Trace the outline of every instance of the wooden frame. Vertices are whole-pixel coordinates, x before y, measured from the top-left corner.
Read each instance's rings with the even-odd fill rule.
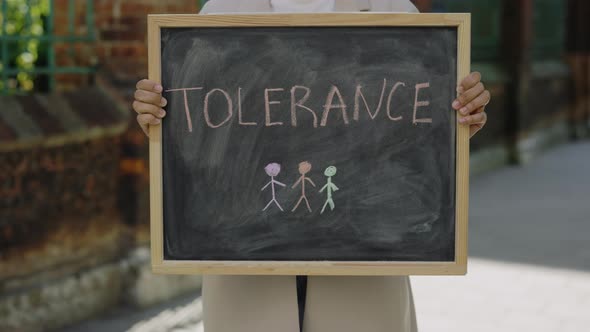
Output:
[[[455,262],[378,262],[266,261],[193,261],[165,260],[163,256],[163,234],[162,157],[161,126],[150,126],[149,131],[150,173],[151,254],[152,269],[156,273],[180,274],[282,275],[458,275],[467,273],[468,188],[469,184],[469,128],[458,123],[461,115],[457,112],[456,151],[456,165]],[[161,28],[170,27],[291,27],[336,26],[433,26],[456,27],[458,32],[457,73],[458,81],[470,73],[470,14],[403,14],[369,13],[351,13],[347,14],[295,14],[223,15],[148,15],[149,79],[161,83],[160,33]]]

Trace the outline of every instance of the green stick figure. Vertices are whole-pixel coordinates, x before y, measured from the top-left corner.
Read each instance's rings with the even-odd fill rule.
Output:
[[[331,179],[336,173],[337,169],[333,166],[330,166],[325,169],[324,175],[327,176],[327,183],[321,188],[319,192],[321,193],[325,189],[327,189],[327,199],[320,213],[321,214],[323,213],[325,209],[328,204],[330,205],[331,210],[334,210],[335,205],[333,200],[332,197],[332,193],[333,191],[337,191],[340,189],[334,184],[333,184]]]

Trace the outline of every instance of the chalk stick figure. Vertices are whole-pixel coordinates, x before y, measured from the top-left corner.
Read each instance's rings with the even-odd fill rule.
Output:
[[[336,185],[332,183],[332,178],[336,173],[337,169],[333,166],[330,166],[325,169],[324,175],[327,176],[327,182],[320,190],[320,192],[323,192],[326,188],[327,190],[327,199],[320,213],[321,214],[323,213],[327,205],[330,205],[331,210],[334,210],[335,205],[332,196],[333,191],[338,191],[339,189]]]
[[[262,211],[264,211],[274,202],[281,211],[284,211],[276,199],[275,184],[280,186],[285,187],[286,185],[274,179],[280,172],[281,167],[280,164],[274,163],[270,163],[265,167],[265,171],[268,176],[272,179],[263,187],[262,187],[261,191],[264,191],[270,184],[272,193],[272,198]]]
[[[315,187],[315,183],[308,177],[304,176],[311,170],[311,165],[308,161],[304,161],[300,163],[299,162],[299,166],[298,170],[301,175],[292,187],[293,189],[301,182],[301,196],[296,204],[292,210],[293,213],[302,201],[304,199],[309,212],[311,212],[310,205],[306,197],[305,186],[305,181],[309,181],[311,185]]]

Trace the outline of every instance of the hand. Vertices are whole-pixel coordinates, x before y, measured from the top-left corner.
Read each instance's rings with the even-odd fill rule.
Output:
[[[167,113],[161,108],[167,105],[167,101],[161,94],[163,89],[161,85],[156,82],[145,79],[138,81],[136,87],[136,91],[134,95],[135,100],[132,105],[133,109],[138,113],[137,121],[145,134],[148,135],[148,125],[156,125],[160,124],[161,120]]]
[[[458,87],[457,90],[459,97],[453,102],[452,107],[463,115],[459,122],[464,125],[469,125],[470,133],[470,137],[483,128],[487,121],[487,114],[485,111],[485,106],[491,101],[491,93],[486,89],[481,81],[481,74],[478,72],[472,72],[471,74],[464,78]]]

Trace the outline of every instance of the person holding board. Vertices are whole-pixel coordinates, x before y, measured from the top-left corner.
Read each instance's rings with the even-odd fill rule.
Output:
[[[393,332],[417,332],[417,323],[409,278],[405,276],[398,277],[380,276],[347,277],[261,276],[228,276],[206,275],[203,279],[203,296],[204,326],[206,332],[344,332],[348,331]],[[222,0],[211,0],[201,9],[201,14],[244,13],[347,12],[366,11],[389,12],[419,12],[409,0],[245,0],[238,1]],[[459,96],[450,106],[461,114],[460,123],[469,127],[471,137],[486,124],[487,115],[484,109],[491,97],[481,81],[481,75],[475,71],[463,79],[457,88]],[[163,108],[168,104],[162,96],[163,87],[157,82],[144,79],[138,82],[133,107],[138,114],[137,120],[143,131],[148,135],[148,126],[159,125],[166,114]],[[331,172],[325,171],[328,177],[335,174],[335,169]]]

